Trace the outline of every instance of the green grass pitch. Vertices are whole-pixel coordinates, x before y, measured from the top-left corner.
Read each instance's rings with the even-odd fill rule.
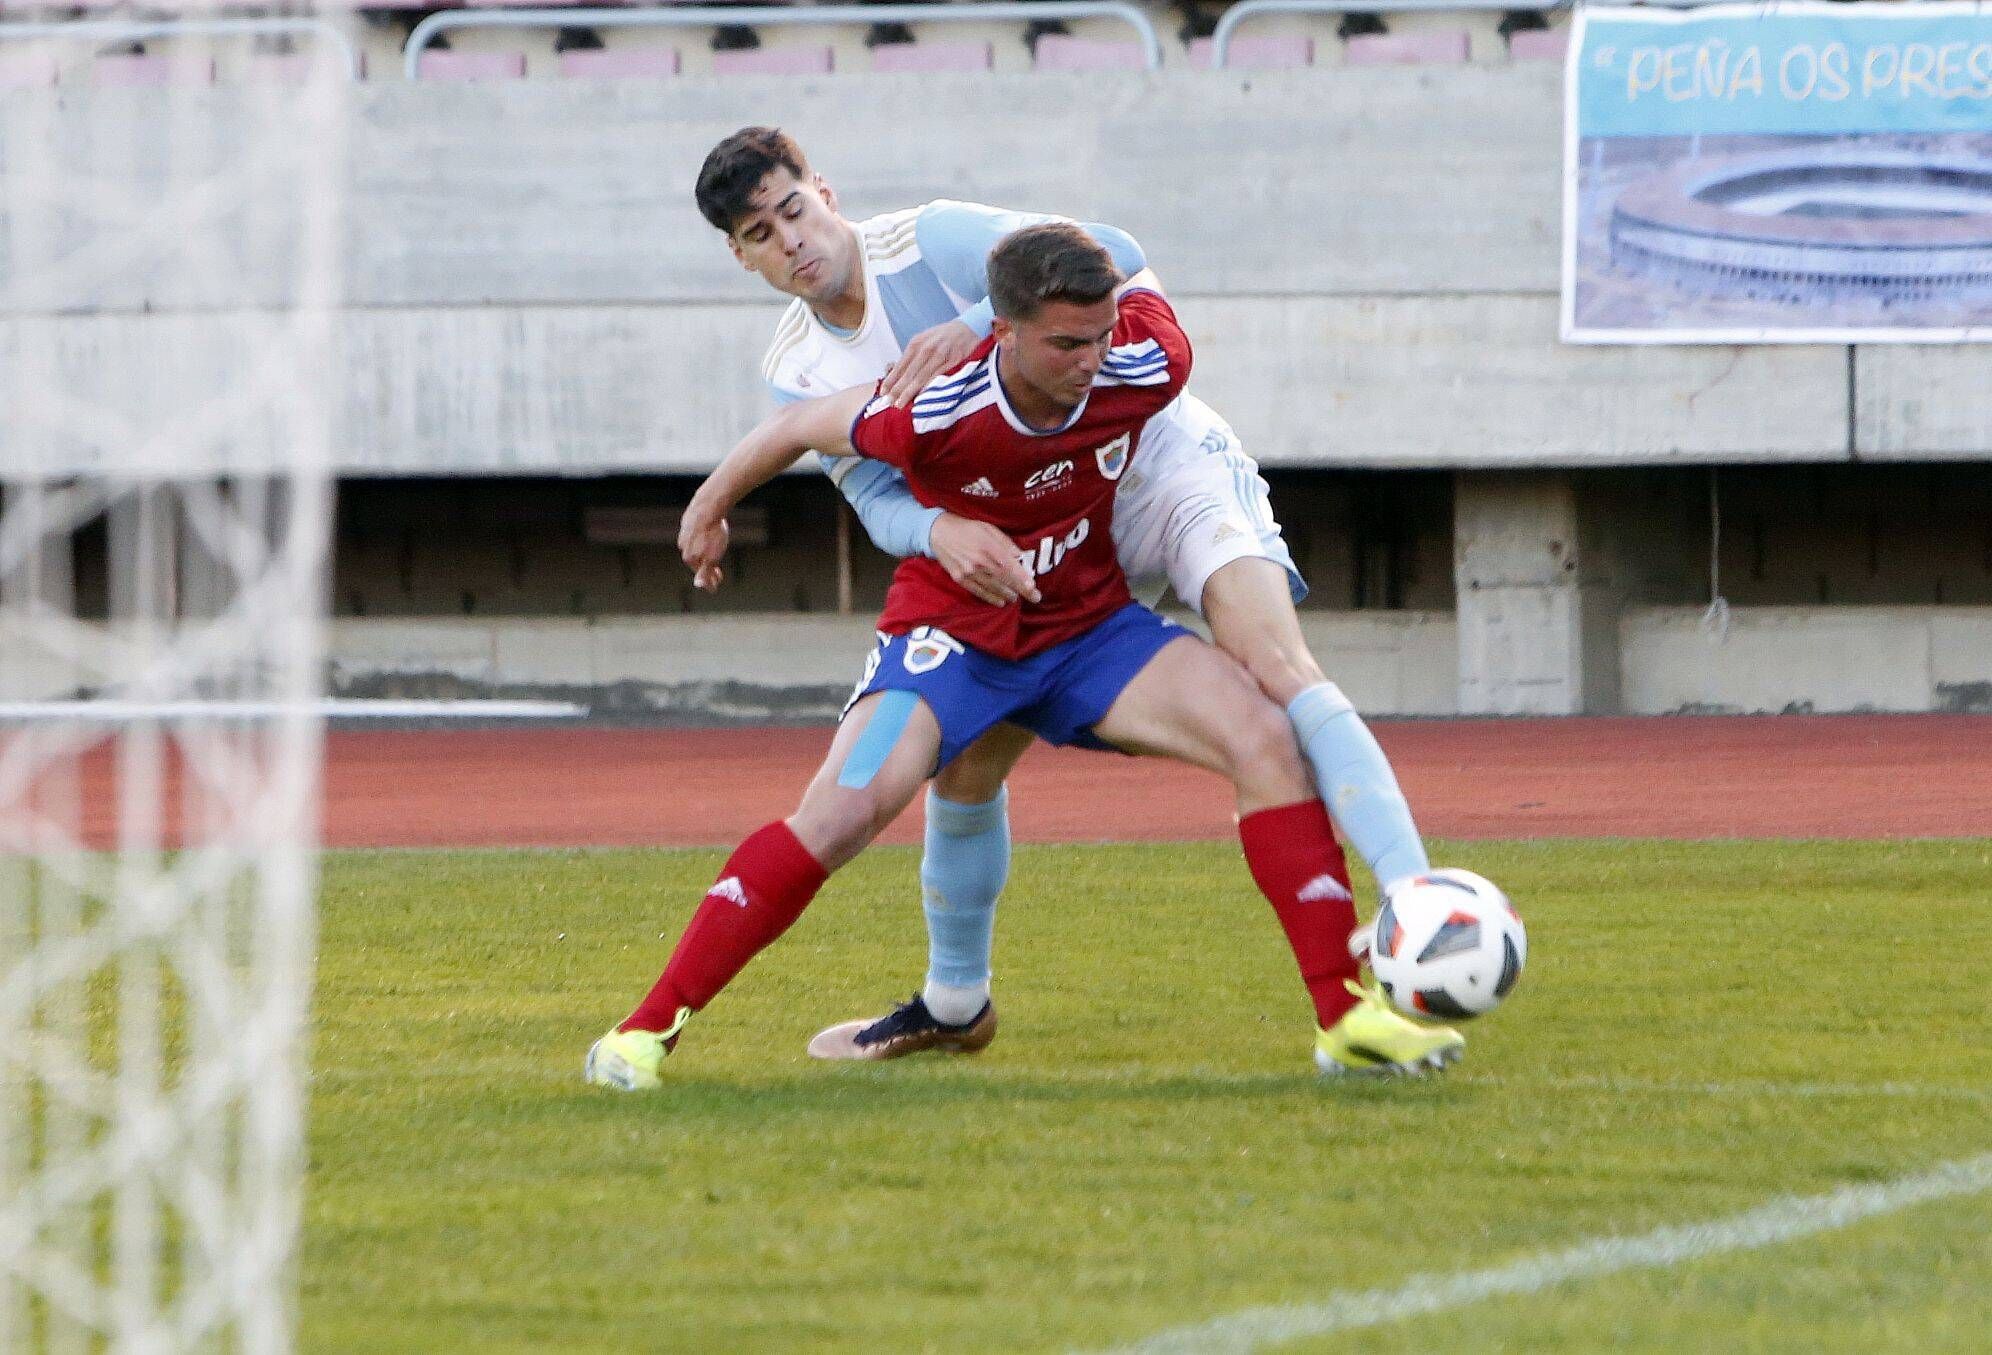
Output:
[[[859,1066],[814,1065],[801,1051],[819,1025],[883,1010],[915,987],[925,960],[911,850],[874,850],[838,876],[794,930],[689,1027],[661,1094],[618,1097],[579,1082],[585,1047],[643,994],[721,858],[711,851],[332,853],[325,868],[302,1280],[302,1347],[309,1352],[1052,1351],[1109,1347],[1240,1310],[1480,1269],[1588,1240],[1738,1214],[1774,1198],[1891,1179],[1992,1150],[1991,843],[1598,843],[1440,844],[1434,858],[1484,872],[1510,889],[1531,929],[1531,964],[1511,1002],[1468,1032],[1467,1060],[1444,1077],[1415,1082],[1320,1082],[1310,1064],[1310,1012],[1275,923],[1231,844],[1021,848],[998,923],[1000,1036],[983,1056]],[[1542,1289],[1280,1347],[1293,1350],[1985,1351],[1992,1334],[1992,1195],[1931,1202],[1794,1242]]]

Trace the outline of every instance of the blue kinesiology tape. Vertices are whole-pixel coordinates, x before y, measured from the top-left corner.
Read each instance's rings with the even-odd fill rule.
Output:
[[[837,781],[838,786],[862,790],[871,783],[899,740],[919,700],[917,694],[903,690],[889,690],[882,694],[871,710],[866,726],[848,755]]]

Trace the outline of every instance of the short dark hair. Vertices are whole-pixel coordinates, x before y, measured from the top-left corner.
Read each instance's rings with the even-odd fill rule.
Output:
[[[799,180],[807,179],[811,172],[800,146],[788,135],[776,127],[749,126],[734,133],[716,144],[706,157],[697,179],[694,198],[703,217],[717,229],[730,234],[736,222],[751,210],[751,198],[765,176],[775,168],[786,168]]]
[[[1054,221],[1020,229],[1001,239],[989,257],[987,271],[989,294],[995,314],[1011,320],[1030,320],[1047,302],[1060,301],[1089,306],[1110,296],[1123,280],[1109,252],[1076,224]]]

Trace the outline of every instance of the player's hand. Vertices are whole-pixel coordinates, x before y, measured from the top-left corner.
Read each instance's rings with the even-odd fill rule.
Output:
[[[930,541],[935,557],[952,579],[982,601],[998,606],[1008,605],[1020,597],[1034,603],[1042,599],[1030,573],[1023,567],[1017,547],[1003,532],[991,525],[944,512],[933,524]]]
[[[694,587],[707,592],[715,592],[723,580],[722,562],[729,546],[730,530],[726,518],[713,514],[695,499],[682,513],[677,542],[683,561],[694,573]]]
[[[963,321],[955,320],[932,327],[913,337],[899,360],[887,374],[882,393],[898,407],[908,407],[935,376],[963,362],[982,340]]]

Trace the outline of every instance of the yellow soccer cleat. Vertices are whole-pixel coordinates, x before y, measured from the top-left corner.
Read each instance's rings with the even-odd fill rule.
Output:
[[[592,1045],[586,1057],[584,1075],[587,1083],[628,1092],[655,1089],[661,1085],[660,1066],[692,1012],[687,1006],[679,1009],[671,1027],[665,1032],[612,1030]]]
[[[1417,1024],[1398,1013],[1378,990],[1365,988],[1351,979],[1345,986],[1360,999],[1332,1028],[1317,1031],[1313,1058],[1323,1074],[1401,1074],[1418,1075],[1429,1069],[1438,1070],[1457,1060],[1463,1053],[1465,1038],[1450,1028]]]

